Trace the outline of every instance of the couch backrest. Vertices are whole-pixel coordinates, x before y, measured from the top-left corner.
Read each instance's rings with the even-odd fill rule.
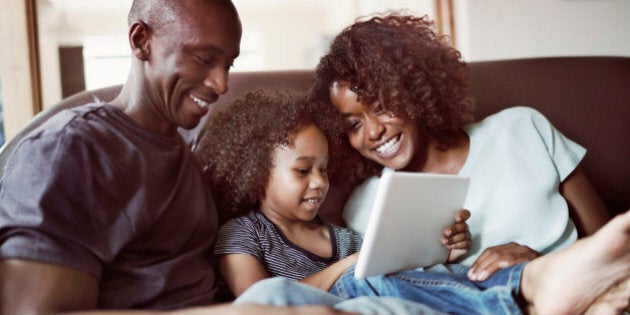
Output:
[[[545,114],[556,127],[570,138],[588,149],[583,165],[587,174],[613,214],[630,209],[630,57],[553,57],[477,62],[470,63],[472,93],[476,100],[477,118],[480,119],[503,108],[520,105],[533,107]],[[229,91],[212,106],[213,111],[224,106],[248,91],[255,89],[282,89],[307,90],[312,81],[313,72],[309,70],[295,71],[237,72],[230,74]],[[19,140],[28,132],[60,110],[80,105],[97,98],[107,102],[117,95],[122,86],[118,85],[91,91],[81,92],[40,113],[12,139],[0,149],[0,178],[6,160]],[[337,212],[347,192],[342,189],[331,193],[322,211]],[[201,124],[193,130],[181,131],[188,142],[194,145]]]

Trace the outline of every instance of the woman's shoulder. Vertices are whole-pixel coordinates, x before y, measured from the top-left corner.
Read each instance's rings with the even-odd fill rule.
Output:
[[[502,131],[511,130],[513,131],[525,128],[525,129],[540,128],[540,127],[547,128],[551,125],[548,119],[540,112],[534,108],[522,106],[517,106],[504,109],[496,113],[489,115],[479,122],[469,125],[466,129],[469,134],[481,134],[487,132],[494,134],[497,129]]]
[[[545,116],[541,112],[531,107],[521,106],[517,106],[504,109],[498,112],[487,117],[484,121],[488,120],[489,121],[502,122],[511,123],[515,121],[519,121],[537,119],[535,120],[542,119],[546,120]]]

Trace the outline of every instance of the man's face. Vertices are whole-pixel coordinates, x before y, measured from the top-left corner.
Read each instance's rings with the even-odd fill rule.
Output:
[[[187,5],[181,4],[181,10],[176,11],[176,21],[168,24],[152,34],[149,59],[146,68],[151,94],[142,97],[150,97],[149,101],[160,118],[157,123],[164,124],[159,130],[168,130],[170,134],[176,132],[177,127],[188,129],[194,128],[208,111],[210,104],[215,102],[219,96],[227,91],[228,74],[234,60],[239,54],[241,27],[238,16],[230,6],[198,1],[193,5]]]

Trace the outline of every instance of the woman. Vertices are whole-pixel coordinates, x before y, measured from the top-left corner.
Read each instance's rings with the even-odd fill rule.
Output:
[[[579,165],[585,150],[562,135],[537,111],[525,107],[509,109],[491,116],[480,122],[473,123],[473,102],[468,92],[468,69],[459,52],[448,45],[446,38],[435,34],[427,18],[391,14],[355,23],[341,32],[333,41],[329,53],[322,58],[317,68],[312,94],[317,99],[333,105],[341,115],[344,127],[340,140],[350,149],[347,167],[356,183],[363,181],[348,202],[343,214],[348,225],[359,232],[364,231],[378,175],[383,171],[404,171],[455,174],[471,177],[471,184],[465,206],[473,214],[468,221],[473,239],[473,248],[461,262],[471,266],[468,276],[473,280],[484,280],[498,270],[564,247],[574,242],[579,234],[590,235],[609,220],[609,214]]]

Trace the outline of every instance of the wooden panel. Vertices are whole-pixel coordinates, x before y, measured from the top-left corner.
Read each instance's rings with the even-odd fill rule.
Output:
[[[0,77],[2,81],[3,116],[4,116],[5,137],[9,139],[32,117],[41,110],[41,97],[39,79],[39,67],[37,47],[37,28],[35,6],[35,0],[26,0],[22,1],[11,1],[4,3],[0,15],[0,43],[4,43],[0,47]]]

